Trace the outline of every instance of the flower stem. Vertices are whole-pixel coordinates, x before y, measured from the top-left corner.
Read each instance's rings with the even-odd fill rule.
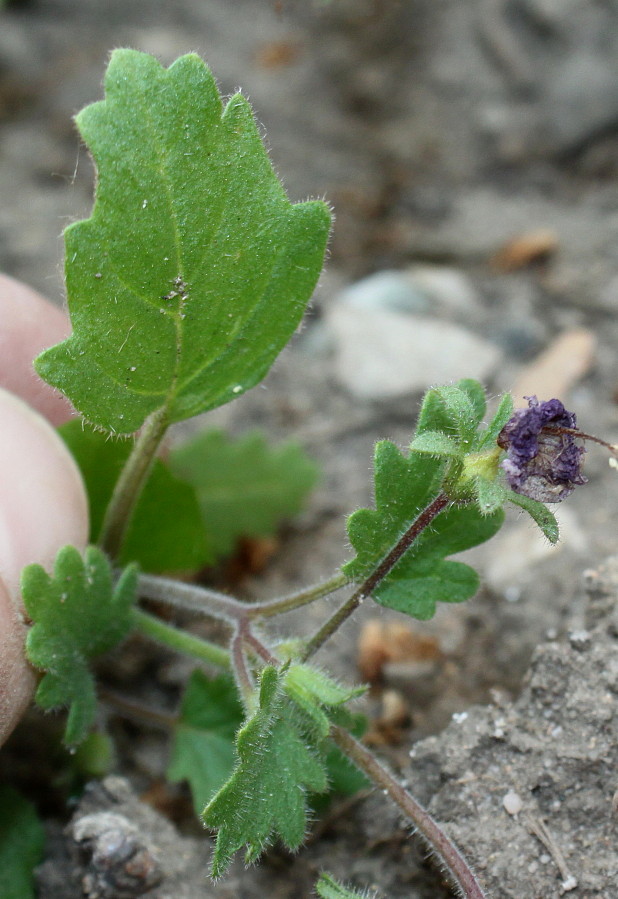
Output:
[[[133,618],[135,627],[143,634],[159,643],[184,654],[229,671],[231,667],[229,653],[215,644],[167,624],[158,618],[139,609],[133,609]]]
[[[302,657],[304,662],[311,657],[336,631],[356,609],[364,599],[368,597],[389,573],[402,556],[410,547],[414,541],[431,522],[451,501],[445,493],[440,493],[419,515],[387,555],[342,606],[328,619],[308,642]]]
[[[413,823],[417,830],[445,867],[453,882],[459,889],[464,899],[486,899],[486,895],[482,889],[465,859],[459,850],[429,814],[397,781],[380,763],[370,751],[345,730],[334,725],[331,729],[331,737],[339,747],[361,771],[365,773],[380,789],[384,790],[401,810]]]
[[[115,486],[110,502],[107,508],[101,531],[98,540],[98,545],[113,559],[117,559],[134,509],[154,463],[157,451],[168,427],[167,409],[163,407],[155,412],[146,420]]]

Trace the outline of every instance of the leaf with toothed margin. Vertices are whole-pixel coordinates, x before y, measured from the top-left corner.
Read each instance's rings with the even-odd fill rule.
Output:
[[[246,846],[245,860],[247,864],[254,862],[275,837],[279,837],[288,849],[293,850],[299,847],[305,836],[307,825],[307,791],[324,792],[328,785],[323,749],[318,742],[311,723],[284,691],[285,672],[269,666],[262,671],[259,693],[259,706],[238,733],[237,740],[238,764],[230,779],[214,797],[203,812],[203,823],[218,830],[216,845],[212,863],[212,876],[216,879],[224,874],[237,850]]]
[[[129,633],[132,623],[132,609],[136,594],[138,568],[130,566],[124,570],[115,585],[111,566],[105,555],[96,547],[88,547],[82,555],[75,547],[66,546],[57,553],[52,576],[36,563],[26,566],[22,572],[21,589],[25,608],[33,624],[26,638],[26,656],[33,666],[45,672],[35,693],[35,701],[43,710],[63,706],[69,709],[64,738],[65,745],[75,746],[84,741],[94,720],[96,709],[96,695],[94,681],[89,665],[91,659],[113,648]]]
[[[133,433],[152,412],[165,409],[168,422],[179,421],[230,401],[260,382],[297,327],[321,270],[331,219],[327,206],[320,201],[290,204],[272,168],[247,101],[238,93],[224,106],[209,69],[196,54],[183,56],[167,69],[146,53],[124,49],[113,52],[105,80],[105,99],[87,107],[76,117],[77,125],[94,158],[98,173],[95,206],[91,218],[70,225],[65,232],[67,294],[73,332],[68,339],[39,355],[36,371],[49,383],[63,391],[87,420],[113,433]]]

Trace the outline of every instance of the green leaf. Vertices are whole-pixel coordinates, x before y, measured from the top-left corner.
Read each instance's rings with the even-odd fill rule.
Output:
[[[77,549],[68,545],[58,552],[52,577],[38,564],[28,565],[22,572],[21,587],[25,608],[33,624],[26,639],[26,654],[33,666],[45,672],[35,695],[36,704],[45,709],[66,705],[69,709],[64,741],[68,746],[75,746],[84,740],[94,720],[96,708],[94,679],[89,669],[91,659],[111,649],[125,637],[131,628],[132,620],[131,613],[137,587],[137,567],[131,566],[124,571],[114,587],[111,566],[103,553],[95,547],[87,547],[83,558]]]
[[[315,727],[315,732],[318,737],[323,738],[327,736],[330,730],[331,720],[329,713],[350,700],[361,696],[366,690],[365,686],[349,687],[343,686],[327,675],[312,666],[300,664],[291,664],[287,670],[284,682],[284,690],[297,706],[304,711]]]
[[[214,555],[207,538],[194,488],[177,477],[162,460],[157,459],[131,519],[119,558],[120,565],[135,561],[143,571],[153,573],[194,571],[214,561]],[[71,451],[81,471],[89,498],[90,514],[90,538],[93,543],[98,539],[105,512],[117,480],[132,448],[132,440],[115,440],[79,420],[74,420],[60,427],[59,433]]]
[[[480,384],[471,380],[462,380],[456,385],[439,386],[428,390],[423,400],[418,420],[416,434],[421,434],[426,431],[439,431],[467,446],[471,446],[485,411],[485,401],[484,392]]]
[[[497,480],[493,480],[479,477],[475,481],[475,487],[476,499],[481,513],[485,515],[493,513],[502,508],[504,503],[509,497],[510,491],[506,488]]]
[[[543,532],[545,536],[552,544],[556,544],[559,539],[559,526],[555,516],[543,503],[523,495],[510,491],[506,491],[506,499],[521,508],[528,513]]]
[[[124,49],[113,52],[105,80],[105,100],[86,107],[77,117],[77,125],[96,162],[98,175],[95,206],[91,218],[69,226],[65,232],[67,293],[73,331],[70,338],[40,355],[36,369],[47,382],[62,390],[88,420],[114,433],[133,433],[151,412],[165,408],[172,423],[232,400],[259,382],[297,328],[321,270],[330,224],[330,212],[323,202],[290,204],[272,168],[247,101],[238,93],[224,106],[208,67],[194,54],[183,56],[166,70],[148,54]]]
[[[513,413],[513,399],[511,394],[507,393],[502,396],[497,410],[492,420],[484,431],[480,432],[477,447],[479,451],[495,444],[502,429]]]
[[[405,455],[390,441],[381,441],[376,444],[374,459],[374,485],[376,510],[360,509],[349,516],[347,525],[349,538],[357,554],[355,558],[342,567],[345,576],[360,582],[371,573],[420,513],[440,493],[444,464],[436,458],[413,452]]]
[[[462,458],[463,452],[459,447],[457,441],[445,435],[443,432],[427,430],[414,437],[410,446],[411,450],[437,456],[448,457],[458,459]]]
[[[334,879],[330,874],[323,872],[320,877],[316,885],[317,895],[322,899],[377,899],[377,893],[365,890],[359,892],[343,885]]]
[[[167,771],[167,778],[173,782],[188,780],[196,813],[199,817],[207,804],[230,776],[236,761],[234,737],[243,721],[244,713],[235,684],[229,676],[223,675],[210,680],[198,669],[191,674],[182,703],[179,721],[175,728],[170,762]]]
[[[287,848],[294,850],[300,845],[305,835],[307,823],[307,791],[323,792],[328,788],[323,754],[318,746],[311,742],[305,729],[305,716],[299,713],[282,688],[286,673],[267,666],[261,676],[259,707],[239,732],[237,740],[238,764],[231,778],[207,806],[203,815],[204,824],[219,829],[212,866],[212,876],[217,879],[225,872],[234,853],[243,846],[247,846],[245,859],[247,864],[252,863],[275,837],[279,836]]]
[[[233,552],[238,537],[264,537],[273,534],[283,518],[297,513],[317,479],[317,467],[296,443],[290,442],[276,448],[269,447],[263,435],[256,431],[234,440],[217,429],[198,434],[196,438],[172,451],[169,462],[173,471],[195,487],[211,547],[218,558]]]
[[[9,786],[0,785],[0,896],[4,899],[34,899],[35,895],[33,871],[42,858],[45,839],[44,829],[32,804]]]
[[[373,592],[373,597],[378,603],[421,619],[429,619],[435,612],[436,602],[461,602],[475,593],[479,585],[478,577],[472,569],[462,563],[444,560],[446,556],[462,551],[485,541],[495,534],[503,522],[503,512],[499,510],[484,516],[476,505],[470,504],[465,506],[452,505],[441,512],[420,535]],[[406,457],[392,444],[384,442],[376,446],[375,473],[376,510],[362,509],[352,515],[348,522],[349,538],[357,553],[357,557],[343,567],[344,573],[358,582],[374,571],[416,519],[440,491],[441,464],[431,457],[412,452]]]

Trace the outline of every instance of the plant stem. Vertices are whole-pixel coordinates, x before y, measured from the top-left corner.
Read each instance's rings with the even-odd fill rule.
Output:
[[[152,414],[146,421],[136,440],[133,448],[115,486],[111,499],[107,508],[97,544],[113,559],[117,559],[134,509],[154,463],[157,451],[168,427],[167,409],[163,407]]]
[[[300,608],[341,589],[350,582],[340,571],[327,580],[300,591],[281,598],[260,603],[249,603],[245,607],[249,619],[270,617]]]
[[[133,609],[133,617],[136,628],[143,634],[156,641],[168,647],[184,654],[229,671],[231,666],[229,653],[215,644],[167,624],[158,618],[139,609]]]
[[[135,721],[139,724],[145,723],[149,725],[169,732],[175,727],[179,719],[177,715],[163,713],[133,700],[128,699],[122,695],[105,687],[99,685],[97,689],[98,698],[113,709],[115,713],[127,719]]]
[[[225,620],[231,622],[243,619],[267,618],[290,611],[311,603],[340,589],[348,583],[348,579],[339,572],[328,580],[283,598],[256,603],[242,602],[221,592],[152,575],[140,575],[138,590],[141,597],[159,601],[175,607]]]
[[[389,573],[402,556],[410,547],[414,541],[431,522],[450,502],[449,496],[441,492],[419,515],[387,555],[342,606],[328,619],[308,642],[302,657],[304,662],[311,657],[336,631],[356,609],[364,599],[368,597]]]
[[[338,726],[332,726],[331,737],[339,747],[361,771],[365,773],[380,789],[384,790],[401,810],[413,823],[417,830],[440,860],[465,899],[486,899],[486,895],[479,884],[465,859],[459,850],[424,808],[408,793],[367,748],[346,731]]]
[[[210,616],[229,622],[233,622],[245,617],[249,605],[223,593],[194,585],[152,575],[142,574],[139,579],[138,586],[138,592],[140,597],[158,601],[177,608]]]

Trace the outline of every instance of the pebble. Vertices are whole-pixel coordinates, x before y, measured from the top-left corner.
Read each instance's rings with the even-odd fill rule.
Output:
[[[502,354],[497,347],[460,326],[419,315],[411,315],[384,309],[363,308],[357,304],[339,300],[327,313],[328,324],[335,338],[335,374],[341,385],[357,398],[367,400],[382,400],[404,396],[436,384],[448,383],[464,377],[486,381],[499,363]]]
[[[511,790],[503,796],[503,807],[508,814],[512,816],[519,814],[523,807],[523,802],[519,794]]]

